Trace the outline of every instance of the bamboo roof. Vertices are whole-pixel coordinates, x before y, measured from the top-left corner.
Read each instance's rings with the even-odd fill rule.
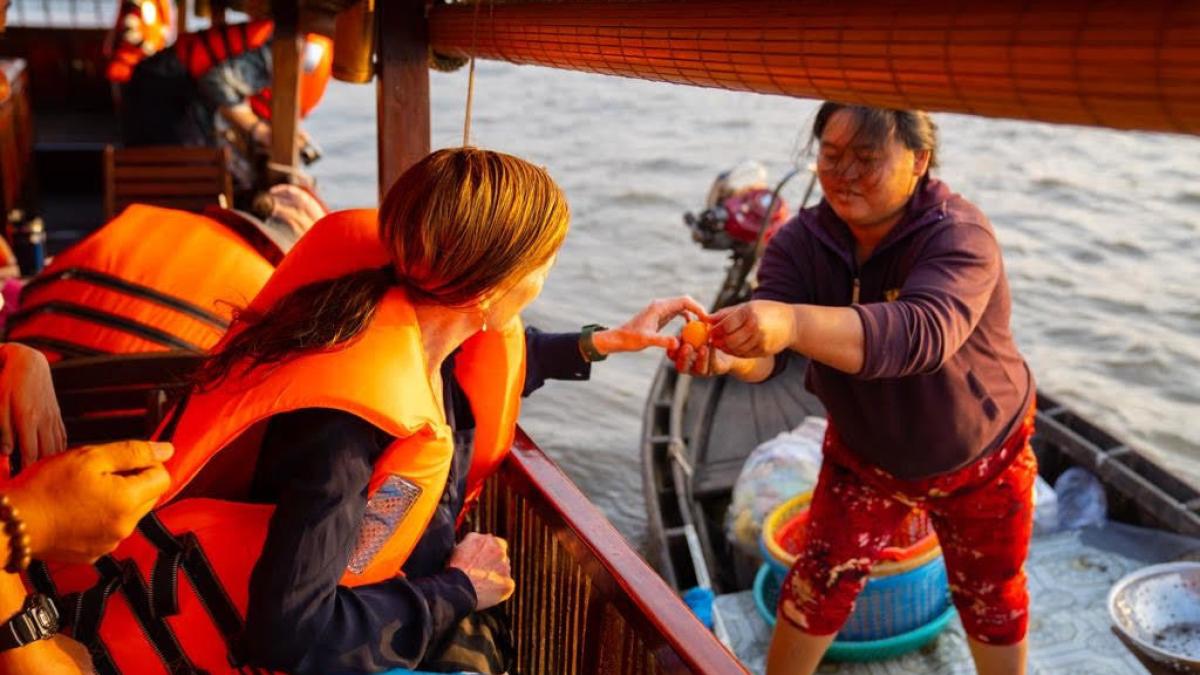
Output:
[[[1200,3],[1165,0],[1121,1],[1072,0],[1036,3],[1014,0],[944,2],[883,0],[832,2],[821,0],[699,0],[491,2],[436,5],[429,12],[429,36],[433,51],[446,56],[479,58],[710,87],[893,107],[1200,135]]]

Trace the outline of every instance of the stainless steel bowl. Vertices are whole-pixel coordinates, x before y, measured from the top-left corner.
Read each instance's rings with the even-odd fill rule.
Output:
[[[1130,641],[1151,657],[1168,665],[1191,672],[1200,672],[1200,562],[1176,562],[1147,567],[1128,574],[1114,585],[1108,596],[1108,606],[1113,623]]]

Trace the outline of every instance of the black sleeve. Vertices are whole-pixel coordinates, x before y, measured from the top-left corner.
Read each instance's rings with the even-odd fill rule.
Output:
[[[275,417],[269,425],[255,480],[269,479],[277,507],[271,519],[264,549],[252,572],[244,646],[251,664],[296,673],[367,672],[414,667],[433,643],[474,609],[476,598],[470,581],[460,570],[449,569],[421,579],[394,578],[384,582],[353,588],[338,585],[354,546],[366,503],[366,491],[374,459],[390,439],[370,424],[350,414],[331,410],[305,410]]]
[[[548,379],[565,380],[586,380],[590,378],[591,364],[583,356],[579,348],[580,333],[545,333],[533,327],[527,327],[525,332],[526,340],[526,375],[523,396],[527,396],[541,387]]]

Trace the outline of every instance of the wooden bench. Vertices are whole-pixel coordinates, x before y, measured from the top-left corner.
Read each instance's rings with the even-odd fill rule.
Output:
[[[187,388],[192,375],[205,356],[189,352],[164,352],[71,359],[52,366],[52,377],[70,442],[73,446],[132,438],[146,439],[152,434],[175,401],[179,399]]]
[[[105,197],[106,219],[111,219],[133,202],[199,212],[209,205],[232,206],[233,188],[227,148],[168,146],[153,146],[129,148],[116,148],[110,145],[104,151]]]

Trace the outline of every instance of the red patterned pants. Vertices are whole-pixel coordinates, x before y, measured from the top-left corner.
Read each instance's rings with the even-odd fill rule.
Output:
[[[1028,597],[1024,567],[1031,535],[1033,511],[1032,496],[1038,464],[1029,442],[1035,417],[1032,409],[1020,427],[998,450],[956,472],[917,480],[901,480],[855,458],[830,425],[824,443],[824,461],[813,496],[804,549],[783,583],[778,614],[806,633],[819,636],[837,632],[846,621],[880,551],[888,545],[890,537],[913,507],[927,509],[945,557],[952,595],[968,635],[988,645],[1011,645],[1025,638],[1028,618]]]

